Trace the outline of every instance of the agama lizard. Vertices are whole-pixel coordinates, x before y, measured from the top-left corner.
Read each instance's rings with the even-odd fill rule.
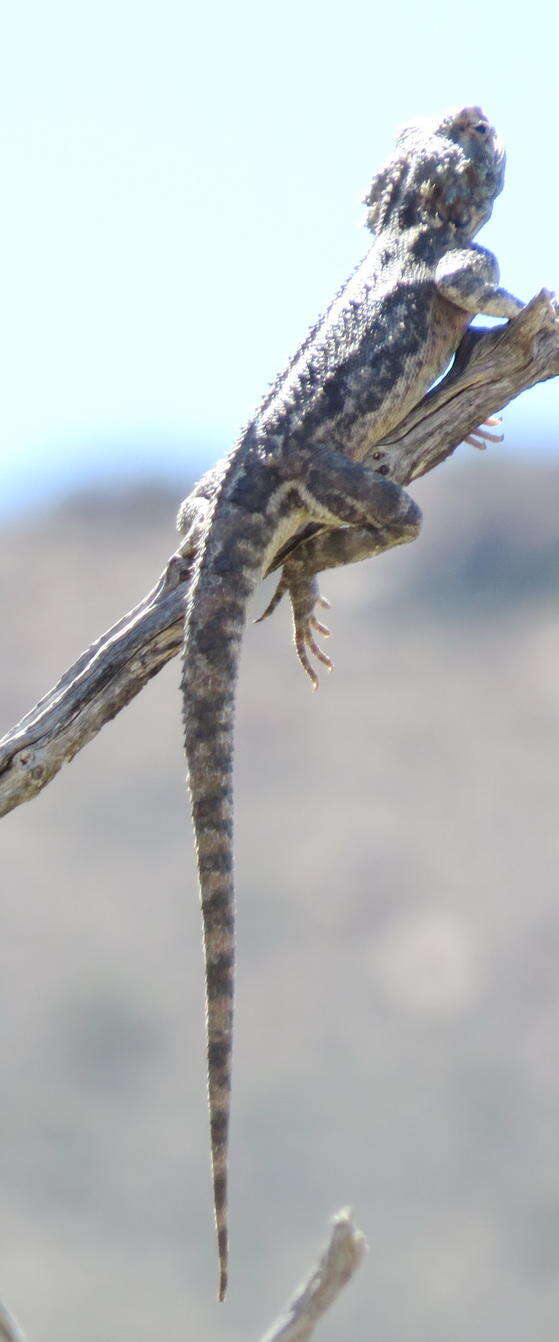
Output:
[[[390,469],[376,446],[420,400],[447,367],[474,313],[513,318],[523,304],[500,287],[496,258],[471,241],[488,218],[503,183],[505,153],[494,129],[480,108],[469,107],[406,127],[397,138],[395,151],[374,178],[366,200],[373,245],[264,398],[228,457],[207,474],[180,508],[179,525],[197,551],[186,614],[182,680],[185,739],[202,908],[206,971],[208,1081],[214,1204],[220,1264],[220,1300],[226,1292],[228,1264],[227,1181],[234,978],[234,917],[232,797],[234,700],[239,650],[249,598],[263,574],[283,562],[283,575],[267,614],[285,590],[291,595],[298,655],[314,681],[309,652],[328,662],[314,640],[313,630],[325,631],[316,618],[318,572],[415,539],[422,515],[409,494],[386,477]]]

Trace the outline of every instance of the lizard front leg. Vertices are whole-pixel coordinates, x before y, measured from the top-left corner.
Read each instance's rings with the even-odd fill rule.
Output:
[[[440,295],[468,313],[510,318],[515,317],[525,304],[499,285],[499,267],[495,255],[475,243],[468,248],[452,250],[446,253],[436,267],[435,282]]]

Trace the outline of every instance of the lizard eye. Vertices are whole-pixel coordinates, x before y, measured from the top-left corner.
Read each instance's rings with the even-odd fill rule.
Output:
[[[486,122],[479,122],[474,126],[474,130],[480,134],[484,135],[487,134],[489,128]]]

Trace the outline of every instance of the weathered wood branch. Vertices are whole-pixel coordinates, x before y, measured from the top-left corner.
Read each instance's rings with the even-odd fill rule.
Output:
[[[192,555],[182,555],[180,551],[172,556],[155,586],[139,603],[104,634],[68,669],[57,683],[0,742],[0,816],[37,794],[76,753],[141,690],[150,679],[180,650],[184,612],[192,561]]]
[[[155,587],[66,671],[55,687],[0,740],[0,816],[36,795],[77,752],[144,687],[147,682],[180,650],[185,602],[194,555],[184,548],[172,556]],[[530,386],[559,374],[559,309],[551,294],[543,289],[511,323],[488,331],[473,329],[466,334],[449,374],[419,404],[381,446],[393,480],[404,486],[441,463],[480,424]]]
[[[333,1218],[330,1239],[319,1261],[305,1282],[299,1288],[283,1314],[266,1334],[261,1342],[307,1342],[319,1321],[334,1302],[342,1289],[348,1283],[362,1261],[367,1249],[364,1235],[354,1227],[349,1209],[344,1209]]]
[[[0,1301],[0,1342],[25,1342],[24,1336],[14,1319],[4,1305]]]
[[[390,478],[405,486],[444,461],[477,426],[533,385],[559,375],[559,306],[552,292],[544,289],[511,322],[491,329],[470,328],[463,339],[449,373],[419,404],[386,440],[392,459]]]

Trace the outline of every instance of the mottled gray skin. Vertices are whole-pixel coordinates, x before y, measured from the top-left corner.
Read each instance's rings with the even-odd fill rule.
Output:
[[[180,509],[179,528],[196,544],[196,562],[187,606],[182,679],[185,737],[202,906],[206,970],[208,1074],[214,1201],[220,1263],[220,1299],[226,1293],[228,1257],[227,1168],[233,1013],[234,920],[232,830],[233,717],[238,658],[248,599],[263,574],[285,560],[280,586],[269,611],[286,590],[291,594],[298,656],[314,681],[308,650],[327,663],[314,641],[317,572],[415,539],[422,514],[407,493],[384,476],[388,470],[375,446],[404,418],[448,365],[474,312],[512,318],[523,304],[498,287],[498,266],[491,254],[471,243],[503,185],[504,154],[495,132],[479,108],[468,108],[404,129],[397,141],[395,153],[374,179],[366,201],[374,245],[262,401],[228,458],[206,475]]]

